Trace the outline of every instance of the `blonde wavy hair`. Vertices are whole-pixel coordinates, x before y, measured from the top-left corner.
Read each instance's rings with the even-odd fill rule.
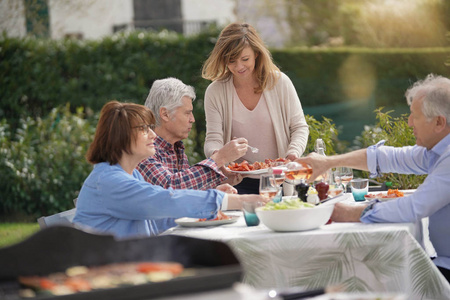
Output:
[[[246,23],[231,23],[222,30],[215,45],[208,58],[205,62],[202,68],[202,77],[211,81],[222,80],[227,80],[231,78],[232,74],[227,67],[230,61],[236,60],[242,52],[245,47],[250,46],[255,53],[256,57],[254,73],[259,86],[255,89],[255,93],[259,93],[267,88],[272,89],[280,76],[280,69],[274,63],[271,54],[258,34],[254,27]]]

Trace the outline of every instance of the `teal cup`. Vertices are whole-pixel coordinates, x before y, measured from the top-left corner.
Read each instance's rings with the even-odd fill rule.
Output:
[[[368,193],[368,188],[369,186],[368,179],[361,179],[357,178],[359,179],[354,179],[350,181],[350,185],[352,194],[355,201],[365,201],[365,197]]]
[[[260,221],[255,211],[256,208],[265,205],[261,202],[250,202],[244,201],[243,204],[243,208],[244,218],[247,226],[256,226],[260,224]]]

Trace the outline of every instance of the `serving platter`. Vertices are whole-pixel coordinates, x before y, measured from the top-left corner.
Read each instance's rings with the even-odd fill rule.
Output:
[[[268,168],[264,169],[262,169],[250,171],[238,171],[230,170],[230,172],[238,174],[247,175],[258,175],[268,173]]]
[[[200,222],[198,218],[191,218],[185,217],[177,219],[174,221],[179,225],[185,227],[203,227],[216,226],[235,223],[239,218],[239,216],[231,216],[230,215],[231,219],[213,220],[201,221]]]
[[[397,196],[391,197],[385,197],[387,196],[387,192],[379,192],[375,193],[369,193],[363,197],[368,201],[375,199],[377,199],[381,201],[388,201],[400,198],[402,198]],[[403,192],[404,194],[403,198],[404,197],[411,195],[413,192]]]

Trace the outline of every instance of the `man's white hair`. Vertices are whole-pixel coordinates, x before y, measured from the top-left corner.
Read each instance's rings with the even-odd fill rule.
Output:
[[[446,118],[447,126],[450,126],[450,79],[439,75],[429,74],[424,80],[420,80],[416,82],[406,91],[405,96],[409,106],[414,100],[423,99],[422,106],[422,112],[429,121],[434,117],[439,116],[443,116]]]
[[[155,116],[156,122],[156,126],[159,126],[161,118],[159,114],[160,108],[162,107],[166,108],[170,115],[173,114],[178,107],[182,106],[182,98],[186,96],[194,100],[196,97],[194,87],[184,84],[181,80],[171,77],[163,79],[157,80],[153,83],[146,100],[145,105],[146,106],[151,109]]]

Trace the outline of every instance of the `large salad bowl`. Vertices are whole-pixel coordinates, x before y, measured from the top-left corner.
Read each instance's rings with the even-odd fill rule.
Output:
[[[296,205],[289,205],[285,208],[276,209],[275,207],[260,207],[255,210],[258,217],[265,226],[274,231],[279,231],[283,232],[290,231],[302,231],[315,229],[327,223],[330,218],[334,208],[334,204],[308,205],[305,203],[296,208]]]

